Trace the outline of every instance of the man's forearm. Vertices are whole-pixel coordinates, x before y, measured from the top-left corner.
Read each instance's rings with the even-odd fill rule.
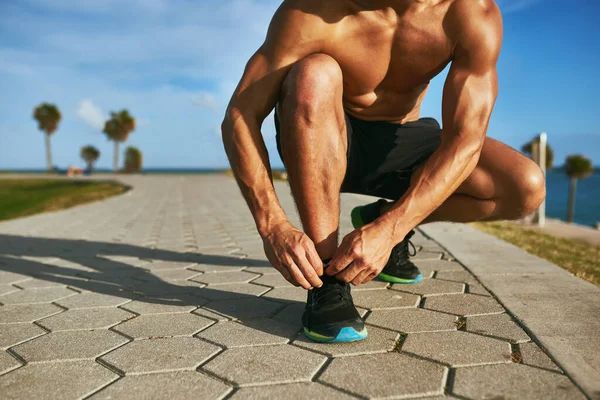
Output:
[[[222,133],[224,146],[234,175],[242,193],[254,218],[259,234],[264,237],[269,234],[273,227],[287,219],[283,210],[280,205],[275,192],[271,178],[271,172],[268,155],[260,130],[260,124],[253,119],[245,117],[235,110],[228,113],[222,125]]]
[[[407,233],[425,219],[447,199],[462,183],[471,173],[477,165],[482,145],[483,139],[470,137],[465,139],[457,138],[441,145],[423,165],[421,170],[414,176],[409,189],[388,212],[381,216],[376,222],[390,235],[392,240],[397,243],[404,239]]]

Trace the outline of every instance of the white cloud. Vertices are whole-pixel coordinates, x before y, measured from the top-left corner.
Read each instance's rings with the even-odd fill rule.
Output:
[[[202,92],[197,95],[193,97],[192,102],[195,105],[201,107],[209,108],[213,108],[217,105],[217,101],[215,97],[215,96],[210,93],[206,92]]]
[[[102,110],[89,99],[85,99],[80,102],[76,112],[77,116],[83,120],[86,124],[98,130],[102,131],[106,119],[103,115]]]
[[[99,148],[103,154],[98,167],[111,167],[112,144],[100,133],[110,110],[128,109],[137,120],[139,129],[130,136],[127,143],[141,148],[155,166],[215,167],[228,165],[220,137],[220,124],[228,101],[250,56],[262,43],[271,16],[281,2],[277,0],[223,0],[217,3],[212,1],[164,0],[57,0],[50,2],[43,0],[3,3],[0,23],[5,39],[0,46],[0,84],[3,94],[0,98],[0,119],[4,128],[26,132],[21,135],[9,135],[0,131],[0,168],[43,166],[43,143],[35,133],[37,128],[30,115],[33,107],[43,101],[50,101],[58,105],[63,113],[60,128],[53,137],[53,153],[55,164],[66,165],[79,162],[79,150],[82,145],[91,144]],[[91,126],[98,135],[81,135],[87,126]],[[5,157],[14,153],[19,157]],[[33,148],[36,152],[24,151]]]

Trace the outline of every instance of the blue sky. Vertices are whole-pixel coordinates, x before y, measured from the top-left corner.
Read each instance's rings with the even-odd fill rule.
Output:
[[[88,143],[97,146],[102,152],[98,167],[111,167],[112,147],[100,130],[110,110],[128,108],[138,121],[138,127],[127,143],[143,150],[146,167],[222,167],[228,165],[220,139],[220,125],[225,107],[249,57],[263,41],[269,19],[281,1],[260,0],[0,0],[0,168],[43,168],[45,164],[43,138],[31,116],[34,107],[45,100],[57,104],[63,113],[63,120],[52,140],[54,163],[62,167],[83,164],[79,157],[79,149]],[[598,122],[600,111],[599,45],[600,39],[600,4],[595,0],[500,0],[499,4],[504,13],[505,39],[499,64],[500,94],[487,134],[517,148],[537,132],[546,131],[560,165],[567,154],[582,153],[600,165],[600,128]],[[422,109],[422,115],[440,118],[441,94],[445,73],[434,80]],[[265,121],[263,132],[275,167],[282,165],[275,150],[273,125],[271,117]]]

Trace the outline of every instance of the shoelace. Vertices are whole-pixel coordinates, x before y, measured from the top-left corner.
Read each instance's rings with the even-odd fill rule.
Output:
[[[394,257],[394,262],[399,265],[405,264],[408,260],[410,256],[415,256],[417,252],[416,248],[410,239],[414,234],[416,232],[412,231],[405,237],[405,239],[397,245],[396,245],[395,249],[392,253]],[[411,252],[409,248],[413,250]]]
[[[314,304],[320,308],[325,307],[329,304],[336,304],[340,300],[344,300],[348,296],[348,292],[347,288],[345,284],[336,280],[334,278],[325,280],[323,286],[319,288],[312,289],[313,294]]]

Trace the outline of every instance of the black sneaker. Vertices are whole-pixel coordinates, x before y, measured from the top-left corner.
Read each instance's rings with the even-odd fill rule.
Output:
[[[307,303],[302,318],[305,336],[313,341],[330,343],[358,341],[367,338],[367,330],[359,314],[354,305],[350,292],[350,285],[333,277],[324,274],[321,278],[323,282],[323,286],[308,291]]]
[[[377,278],[386,282],[405,284],[415,283],[421,281],[423,277],[418,268],[410,261],[410,256],[416,255],[416,249],[409,239],[415,234],[414,229],[398,244],[393,248],[389,260]],[[354,228],[358,228],[375,220],[380,214],[380,207],[387,202],[381,198],[379,201],[363,206],[356,207],[352,210],[351,217]]]

